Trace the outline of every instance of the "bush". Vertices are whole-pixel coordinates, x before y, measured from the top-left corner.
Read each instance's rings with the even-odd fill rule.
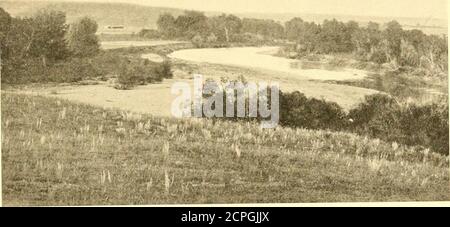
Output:
[[[160,82],[161,81],[164,79],[169,79],[173,78],[173,73],[171,69],[171,62],[166,60],[165,61],[161,63],[156,65],[153,69],[154,69],[153,72],[155,76],[156,81]]]
[[[434,151],[445,155],[449,155],[449,126],[448,117],[449,119],[448,105],[432,104],[421,106],[412,105],[405,107],[405,108],[402,114],[402,119],[400,125],[402,133],[404,137],[403,143],[407,145],[419,145],[429,147]]]
[[[161,39],[162,37],[162,35],[160,31],[152,29],[142,29],[138,34],[139,37],[141,37],[149,39]]]
[[[309,129],[323,129],[340,130],[344,129],[347,123],[346,115],[342,108],[338,104],[312,98],[308,98],[303,94],[299,92],[294,92],[292,93],[280,93],[280,122],[283,126],[304,128]]]
[[[121,66],[122,66],[123,62],[127,61],[127,58],[115,53],[111,51],[102,51],[101,53],[96,56],[92,58],[92,61],[95,66],[103,75],[112,74],[119,74]]]
[[[422,146],[428,148],[435,152],[446,155],[449,155],[449,129],[448,120],[449,116],[447,103],[441,104],[429,104],[421,106],[415,105],[401,105],[393,98],[386,95],[378,94],[366,97],[366,101],[362,103],[356,108],[350,111],[349,116],[353,121],[349,130],[362,135],[366,135],[388,141],[401,143],[407,145]]]
[[[131,63],[123,63],[121,67],[120,72],[117,79],[117,84],[114,88],[122,90],[127,90],[132,88],[137,85],[141,85],[145,84],[145,72],[144,67],[139,65],[135,65]]]
[[[57,62],[51,65],[43,66],[40,59],[16,59],[12,61],[11,60],[6,63],[2,73],[1,79],[3,83],[13,84],[36,83],[44,83],[49,82],[62,83],[77,82],[89,78],[94,78],[100,76],[101,72],[95,68],[89,59],[75,58],[64,61],[66,62]]]
[[[201,35],[197,35],[192,38],[192,42],[196,48],[202,48],[204,44],[204,40],[202,36]]]
[[[88,59],[84,59],[76,58],[77,59],[72,59],[68,62],[65,62],[56,64],[52,67],[47,68],[48,77],[51,82],[76,82],[80,81],[84,79],[89,79],[94,78],[100,75],[100,74],[96,69],[90,62]]]
[[[386,63],[388,60],[388,59],[385,52],[381,50],[376,50],[370,57],[370,61],[380,64]]]
[[[162,63],[153,63],[146,59],[135,62],[128,60],[123,62],[120,67],[117,80],[117,84],[115,88],[123,90],[131,89],[135,86],[140,85],[144,85],[150,83],[160,82],[167,78],[172,78],[171,65],[169,61],[165,61]]]
[[[355,126],[354,130],[359,130],[359,127],[364,127],[369,125],[375,120],[388,120],[384,118],[384,117],[391,113],[398,111],[400,107],[394,98],[390,96],[382,94],[377,94],[373,95],[367,96],[366,95],[365,102],[361,103],[354,109],[349,112],[349,116],[352,121],[354,126]],[[363,131],[366,131],[370,129],[364,128]],[[379,134],[374,132],[373,134]]]

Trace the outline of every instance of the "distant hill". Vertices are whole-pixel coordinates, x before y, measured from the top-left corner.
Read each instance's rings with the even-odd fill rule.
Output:
[[[30,16],[40,9],[47,8],[66,12],[68,22],[73,21],[83,16],[88,16],[96,20],[99,25],[99,32],[107,32],[111,31],[105,27],[109,26],[116,26],[120,25],[126,27],[120,32],[125,33],[139,32],[143,28],[156,28],[156,22],[160,14],[165,13],[170,13],[176,16],[182,14],[185,10],[178,9],[154,7],[150,7],[132,4],[120,3],[99,3],[65,2],[50,2],[30,1],[26,2],[22,1],[0,1],[0,6],[12,15],[23,17]]]
[[[183,9],[155,7],[123,3],[98,3],[76,2],[55,2],[33,1],[14,1],[0,1],[0,6],[14,16],[30,16],[40,9],[49,8],[66,12],[68,23],[82,16],[89,16],[96,20],[99,25],[99,33],[109,33],[112,31],[106,26],[124,26],[124,29],[119,29],[118,33],[128,33],[137,32],[144,28],[156,28],[156,22],[159,16],[163,13],[170,13],[177,16],[183,13]],[[357,16],[341,15],[307,14],[300,14],[289,13],[285,14],[275,13],[266,14],[258,13],[236,13],[235,15],[244,18],[272,19],[283,23],[294,17],[300,17],[307,21],[312,21],[319,23],[326,19],[331,19],[335,18],[342,21],[347,21],[352,20],[357,21],[363,25],[370,21],[381,23],[385,23],[392,20],[397,20],[407,29],[420,29],[429,34],[447,34],[447,20],[432,18],[409,18]],[[207,16],[219,15],[221,12],[205,12]]]

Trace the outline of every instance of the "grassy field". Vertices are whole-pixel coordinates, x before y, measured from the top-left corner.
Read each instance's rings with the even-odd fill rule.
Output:
[[[450,199],[449,184],[448,158],[411,148],[356,136],[351,134],[289,129],[261,130],[257,124],[188,119],[183,120],[159,118],[109,109],[104,109],[43,97],[2,93],[2,145],[3,205],[26,205],[153,204],[193,203],[257,203],[400,201],[441,201]]]

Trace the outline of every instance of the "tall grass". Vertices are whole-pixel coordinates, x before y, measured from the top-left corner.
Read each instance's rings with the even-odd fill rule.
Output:
[[[6,205],[29,204],[34,205],[143,204],[289,202],[408,201],[424,200],[435,201],[449,200],[448,183],[448,158],[418,147],[411,147],[341,132],[333,132],[325,130],[285,129],[261,130],[259,124],[240,122],[227,122],[202,119],[168,119],[76,104],[56,99],[2,93],[2,135],[3,201]]]

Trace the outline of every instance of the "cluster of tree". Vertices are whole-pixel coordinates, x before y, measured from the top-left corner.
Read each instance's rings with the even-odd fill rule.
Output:
[[[408,66],[425,68],[432,72],[444,72],[448,70],[448,50],[447,37],[434,35],[427,35],[419,30],[404,30],[398,22],[393,21],[383,25],[371,22],[366,26],[360,26],[357,22],[351,21],[346,23],[335,20],[326,20],[321,24],[304,21],[300,18],[294,18],[282,25],[272,20],[252,19],[246,18],[242,19],[233,15],[224,15],[209,17],[200,12],[194,11],[187,11],[182,15],[175,17],[170,14],[162,14],[157,21],[158,30],[145,31],[149,35],[170,39],[176,38],[192,40],[199,48],[203,43],[228,42],[241,42],[286,39],[296,43],[295,50],[301,55],[311,53],[329,54],[334,53],[354,53],[362,60],[375,62],[380,64],[387,63],[392,63],[396,66]]]
[[[157,21],[158,29],[162,37],[169,39],[176,38],[186,39],[200,41],[200,39],[205,42],[233,42],[242,41],[251,34],[257,36],[261,39],[271,39],[282,38],[284,35],[284,29],[282,25],[272,20],[248,19],[246,18],[242,19],[234,15],[229,15],[223,14],[219,16],[208,17],[203,14],[205,13],[194,11],[186,11],[186,13],[175,18],[172,14],[162,14]]]
[[[248,33],[260,35],[264,37],[274,38],[279,39],[284,38],[284,29],[282,25],[272,20],[253,19],[249,19],[245,18],[242,21],[242,28],[243,32]]]
[[[419,30],[404,30],[398,22],[394,21],[385,24],[383,29],[379,24],[371,22],[365,27],[360,27],[358,23],[353,21],[345,23],[334,20],[326,20],[321,24],[317,24],[310,22],[306,22],[299,18],[295,18],[285,23],[285,28],[286,38],[297,43],[296,47],[296,51],[303,53],[321,53],[325,54],[334,53],[351,52],[355,53],[364,60],[379,63],[393,63],[398,66],[426,67],[434,71],[435,70],[447,71],[447,58],[448,52],[447,37],[442,37],[434,35],[427,35]]]
[[[31,62],[36,62],[38,58],[44,68],[49,67],[57,63],[70,58],[82,58],[92,56],[98,53],[99,49],[99,43],[95,34],[97,30],[97,23],[91,19],[87,18],[83,18],[69,25],[66,22],[66,17],[63,12],[44,10],[39,11],[36,15],[30,18],[13,18],[4,10],[0,7],[0,34],[2,66],[5,70],[2,76],[7,77],[21,68],[25,67]]]

